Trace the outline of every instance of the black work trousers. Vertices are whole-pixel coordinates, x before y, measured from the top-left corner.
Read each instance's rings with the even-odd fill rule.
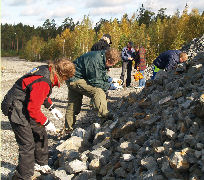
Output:
[[[37,163],[40,165],[47,165],[48,163],[48,139],[46,131],[44,127],[38,123],[31,119],[30,121],[24,121],[26,120],[22,113],[21,114],[15,113],[17,109],[13,109],[13,113],[11,112],[9,116],[9,119],[13,130],[15,135],[16,141],[19,147],[19,159],[18,164],[16,168],[16,175],[18,179],[27,180],[31,179],[32,176],[34,172],[34,164]],[[27,122],[26,123],[22,123],[22,122]]]
[[[121,79],[123,80],[123,83],[125,79],[124,79],[126,71],[127,71],[127,75],[126,82],[125,86],[127,87],[130,86],[131,82],[131,77],[132,65],[132,61],[123,61],[122,64],[122,70],[120,78]]]

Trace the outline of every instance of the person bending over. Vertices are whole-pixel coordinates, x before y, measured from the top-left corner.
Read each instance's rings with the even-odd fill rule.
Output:
[[[74,75],[75,71],[75,67],[73,63],[66,59],[60,59],[54,63],[50,63],[46,65],[39,66],[33,69],[15,82],[13,86],[8,92],[4,98],[1,105],[2,112],[8,117],[10,123],[15,135],[16,141],[19,147],[19,158],[17,167],[12,179],[30,180],[34,173],[34,168],[43,172],[49,171],[51,169],[48,165],[48,142],[47,131],[51,131],[56,132],[56,129],[53,123],[42,113],[41,109],[41,105],[43,105],[48,109],[49,109],[56,119],[62,118],[62,115],[59,110],[57,110],[49,97],[51,93],[54,86],[60,87],[60,84]]]

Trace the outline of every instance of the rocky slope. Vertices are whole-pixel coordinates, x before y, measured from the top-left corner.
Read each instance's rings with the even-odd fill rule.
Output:
[[[189,54],[189,62],[179,65],[177,69],[171,72],[160,71],[154,81],[148,80],[146,86],[143,90],[139,91],[134,90],[122,97],[109,97],[114,100],[109,103],[110,109],[115,115],[115,120],[101,124],[99,119],[91,118],[84,124],[80,122],[70,138],[65,141],[61,141],[56,147],[56,151],[53,150],[53,158],[49,161],[56,170],[48,177],[60,177],[60,179],[110,179],[156,179],[160,180],[167,179],[204,179],[204,116],[204,54],[203,50],[204,44],[204,36],[197,40],[193,40],[190,44],[194,44],[185,47],[181,49]],[[84,122],[89,118],[85,117],[82,121]]]

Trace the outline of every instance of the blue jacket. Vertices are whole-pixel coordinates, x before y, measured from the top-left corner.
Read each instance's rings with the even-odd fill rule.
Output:
[[[134,52],[135,54],[135,51],[132,47],[130,51],[127,47],[124,47],[122,50],[122,60],[125,61],[129,61],[128,58],[130,57],[134,58],[135,57]]]
[[[153,62],[153,64],[159,68],[160,69],[165,69],[167,71],[174,69],[176,66],[176,65],[180,63],[179,53],[180,55],[181,51],[179,50],[169,50],[167,51],[166,51],[160,54]]]

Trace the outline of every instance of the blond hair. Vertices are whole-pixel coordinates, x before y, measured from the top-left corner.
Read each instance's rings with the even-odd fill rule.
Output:
[[[108,48],[110,49],[106,50],[106,60],[111,59],[108,61],[112,64],[115,64],[121,60],[121,55],[118,50],[113,48]]]
[[[188,59],[188,55],[185,53],[183,52],[179,54],[179,58],[183,60],[184,61],[186,61]]]
[[[55,74],[56,74],[60,83],[62,83],[66,78],[66,80],[74,76],[75,72],[75,65],[70,60],[66,58],[62,58],[57,60],[53,63],[54,62],[49,62],[48,66],[50,66],[48,67],[52,69],[51,70],[50,76],[51,82],[54,82],[54,78]]]

